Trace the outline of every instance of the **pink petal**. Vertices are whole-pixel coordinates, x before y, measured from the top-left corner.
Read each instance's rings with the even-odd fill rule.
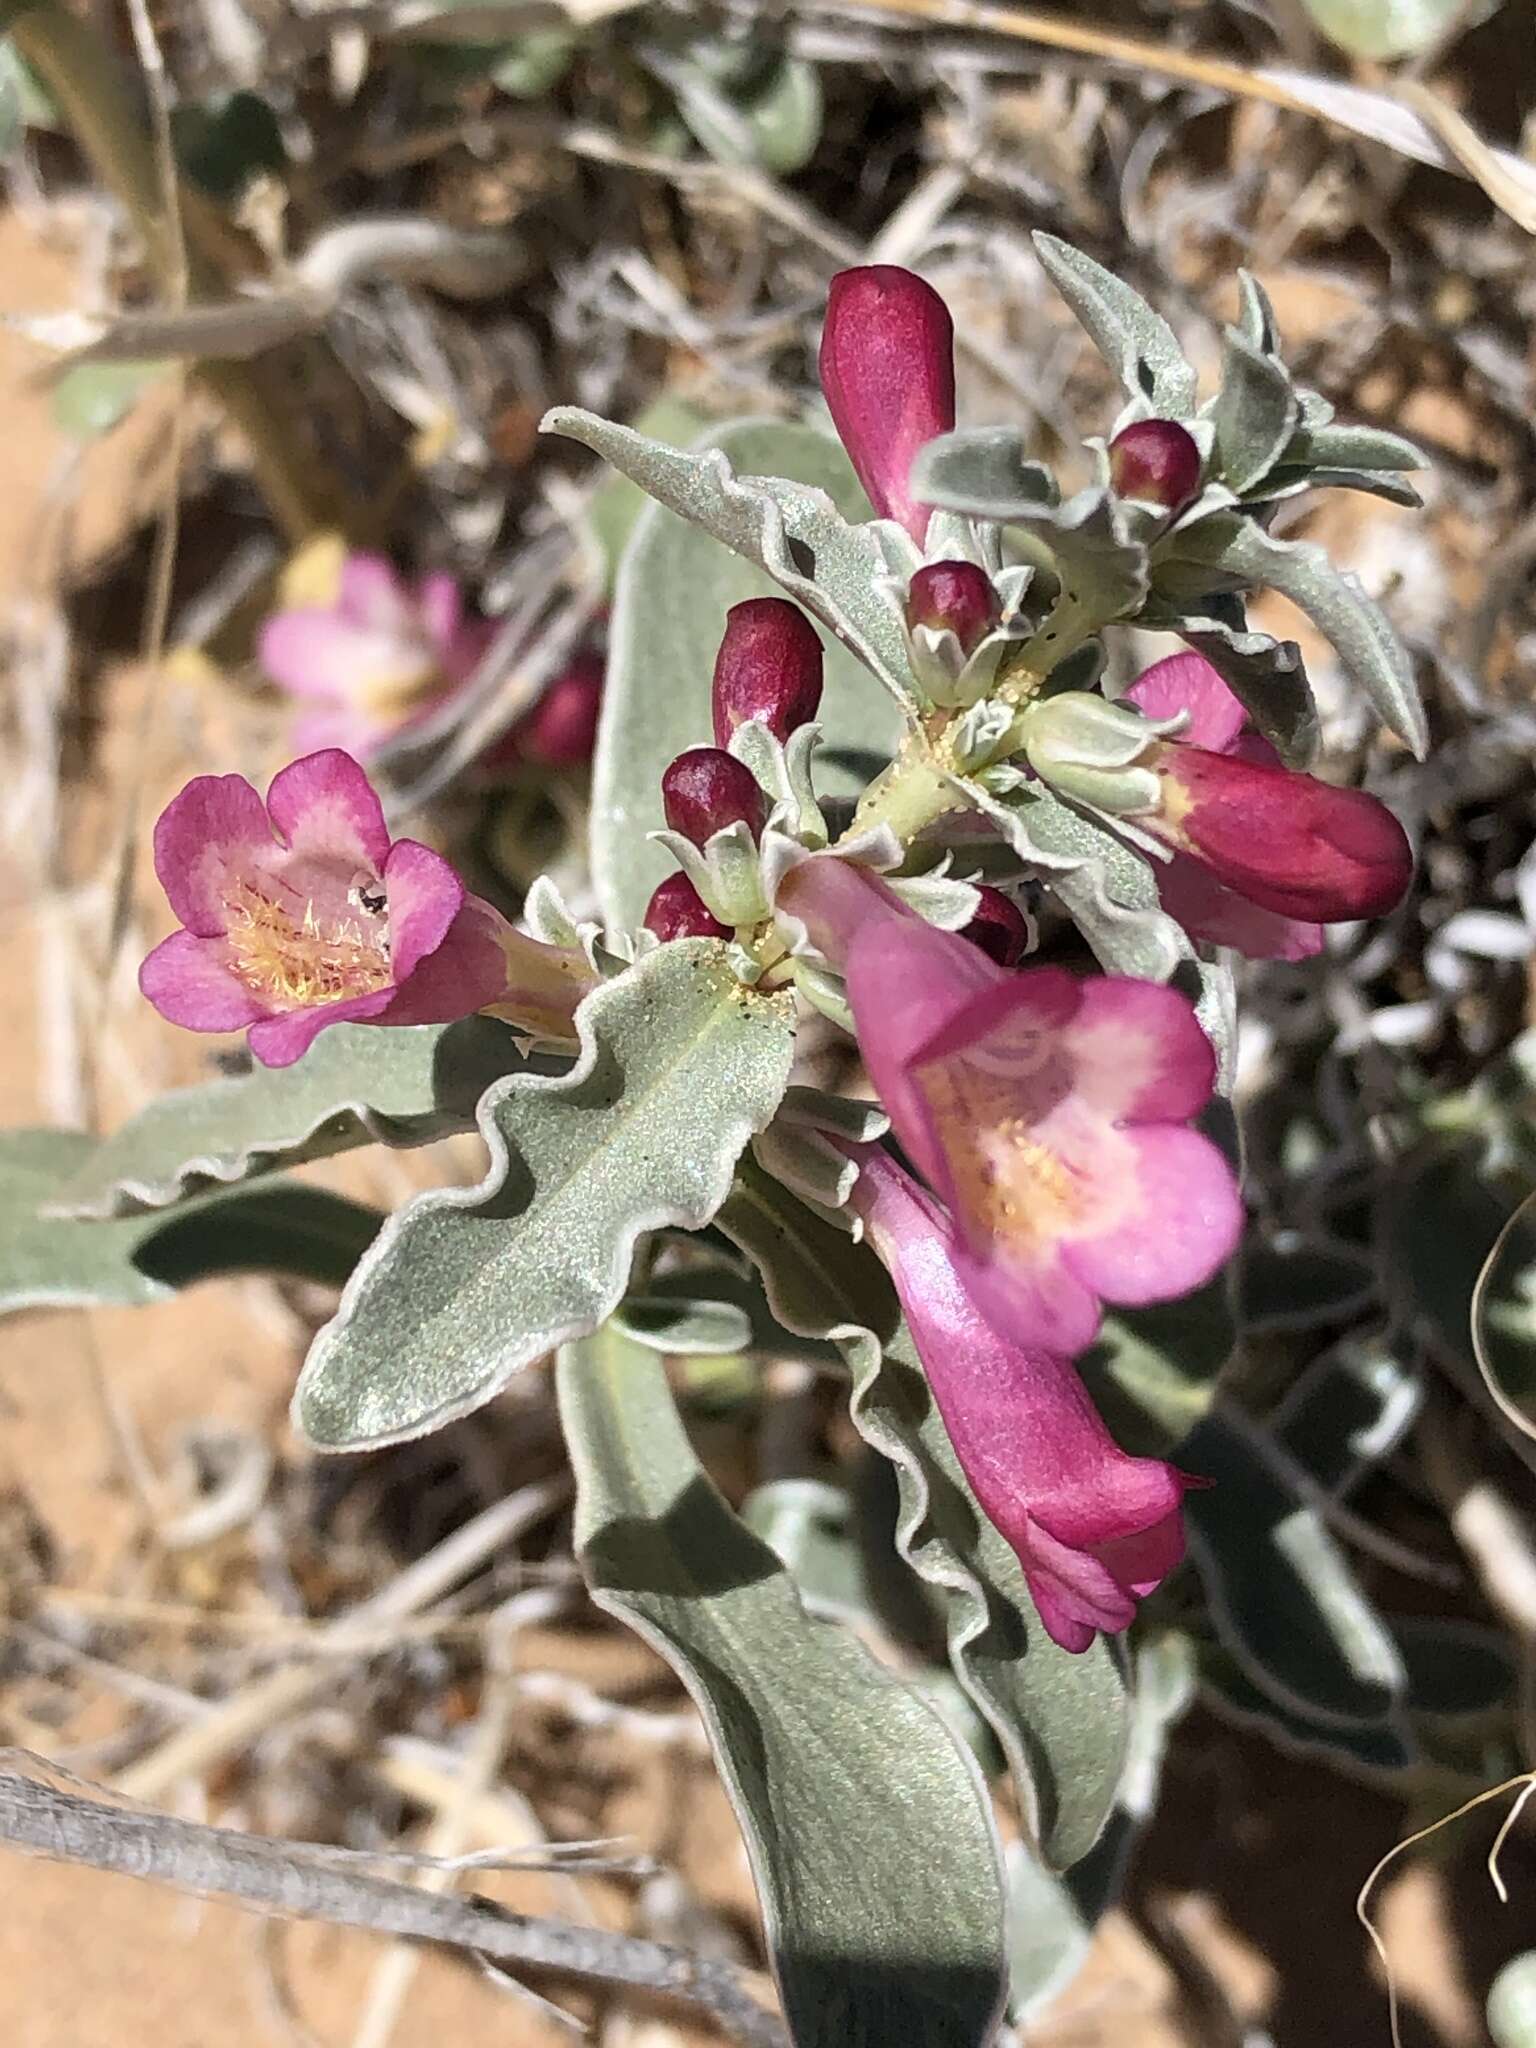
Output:
[[[1037,1523],[1031,1524],[1019,1549],[1029,1586],[1048,1632],[1062,1647],[1073,1650],[1085,1649],[1095,1632],[1118,1633],[1135,1620],[1136,1601],[1098,1557],[1062,1543]]]
[[[1005,1241],[973,1239],[962,1217],[953,1257],[968,1292],[995,1333],[1007,1342],[1026,1348],[1041,1347],[1073,1358],[1093,1344],[1102,1323],[1101,1301],[1054,1245],[1036,1263]]]
[[[326,1005],[268,1016],[251,1026],[248,1041],[253,1055],[264,1065],[273,1069],[289,1066],[302,1057],[321,1030],[338,1023],[374,1021],[391,1002],[396,991],[388,988]]]
[[[341,869],[383,871],[391,844],[380,801],[359,763],[337,748],[308,755],[288,765],[272,780],[267,799],[267,810],[294,855]]]
[[[199,776],[185,786],[160,815],[154,834],[155,870],[175,913],[190,932],[202,937],[216,937],[225,929],[225,898],[232,887],[269,867],[279,852],[259,794],[242,776]]]
[[[1317,956],[1325,944],[1322,925],[1288,918],[1254,904],[1227,887],[1195,858],[1175,851],[1168,861],[1157,863],[1156,878],[1161,905],[1190,936],[1210,944],[1232,947],[1249,958],[1273,958],[1294,961]]]
[[[457,579],[445,572],[432,572],[421,578],[416,587],[416,608],[421,627],[440,654],[446,654],[453,645],[463,623],[463,599]]]
[[[516,940],[500,913],[479,898],[468,896],[439,944],[402,977],[391,1002],[377,1021],[391,1025],[450,1022],[504,1000],[508,995],[508,961],[502,934]],[[549,1035],[560,1035],[558,1025],[568,1025],[580,992],[570,992]],[[525,939],[527,947],[538,943]]]
[[[465,900],[465,887],[451,865],[438,854],[417,842],[402,839],[391,847],[383,869],[383,883],[388,903],[391,961],[397,986],[404,983],[427,954],[434,952],[442,942]]]
[[[188,1029],[203,1031],[231,1031],[247,1028],[265,1015],[264,1007],[229,970],[223,938],[199,937],[188,931],[177,931],[154,948],[140,966],[138,981],[142,994],[165,1019]]]
[[[1218,753],[1230,752],[1246,724],[1246,711],[1212,664],[1198,654],[1187,652],[1170,656],[1148,668],[1125,694],[1125,700],[1153,718],[1164,719],[1184,710],[1191,720],[1180,738],[1182,742]]]
[[[354,624],[369,631],[394,636],[410,633],[414,624],[413,609],[405,585],[391,563],[379,554],[360,551],[347,554],[341,570],[335,607]]]
[[[1136,1128],[1119,1134],[1128,1152],[1123,1167],[1122,1206],[1102,1235],[1064,1241],[1062,1258],[1081,1281],[1108,1301],[1132,1306],[1176,1298],[1206,1283],[1234,1253],[1243,1227],[1242,1205],[1233,1171],[1220,1150],[1202,1134],[1177,1124]]]
[[[378,720],[366,713],[349,708],[326,709],[297,719],[290,728],[292,744],[304,754],[335,748],[347,753],[360,762],[366,762],[399,727],[394,722]]]
[[[1146,1597],[1182,1562],[1186,1547],[1182,1514],[1177,1503],[1163,1519],[1143,1529],[1098,1543],[1095,1553],[1119,1583],[1138,1597]]]
[[[1187,999],[1167,986],[1122,976],[1101,976],[1082,982],[1079,1012],[1067,1028],[1075,1094],[1110,1121],[1184,1121],[1200,1113],[1209,1101],[1217,1078],[1215,1052]]]
[[[331,608],[300,608],[276,613],[263,625],[258,642],[258,661],[268,676],[291,694],[332,702],[345,702],[351,697],[361,673],[387,667],[398,660],[398,644],[393,638],[366,633]]]

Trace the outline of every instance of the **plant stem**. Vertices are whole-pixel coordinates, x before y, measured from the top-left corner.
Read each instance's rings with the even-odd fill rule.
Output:
[[[26,64],[37,74],[102,183],[116,195],[143,241],[150,267],[163,290],[173,291],[181,273],[181,252],[173,223],[167,218],[149,122],[131,77],[93,28],[52,0],[24,0],[15,8],[0,7],[0,20]],[[324,467],[297,440],[276,394],[271,364],[262,362],[202,362],[198,376],[249,445],[255,477],[275,520],[295,543],[325,528],[355,529],[359,518]],[[179,198],[186,237],[186,278],[193,297],[225,295],[243,245],[236,233],[201,195],[183,187]]]

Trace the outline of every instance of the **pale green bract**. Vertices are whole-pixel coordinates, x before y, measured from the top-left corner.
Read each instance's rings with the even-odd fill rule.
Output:
[[[682,1429],[660,1360],[609,1328],[560,1355],[560,1407],[577,1477],[577,1551],[596,1602],[638,1630],[676,1671],[697,1702],[751,1857],[769,1946],[795,2048],[884,2048],[900,2040],[928,2048],[979,2048],[991,2038],[1003,1993],[1002,1897],[997,1846],[981,1781],[959,1743],[930,1705],[887,1673],[840,1626],[810,1619],[780,1558],[733,1513],[706,1475]]]
[[[667,1225],[696,1230],[709,1220],[729,1192],[732,1165],[752,1134],[770,1121],[788,1082],[794,1034],[788,998],[758,998],[735,982],[714,942],[684,941],[657,950],[589,995],[576,1015],[582,1050],[570,1072],[555,1078],[512,1075],[494,1086],[481,1103],[477,1122],[491,1152],[491,1168],[478,1186],[430,1191],[394,1215],[348,1285],[335,1318],[315,1340],[295,1394],[295,1420],[311,1441],[331,1449],[368,1447],[424,1433],[486,1402],[518,1369],[599,1325],[616,1308],[627,1283],[632,1250],[641,1234]]]

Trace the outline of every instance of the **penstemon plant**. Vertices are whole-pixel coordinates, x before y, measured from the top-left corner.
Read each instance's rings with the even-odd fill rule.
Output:
[[[1210,398],[1157,313],[1081,252],[1041,237],[1041,261],[1124,386],[1125,405],[1070,496],[1010,428],[956,428],[951,316],[925,281],[878,265],[833,280],[819,363],[839,446],[814,426],[736,422],[687,452],[568,407],[544,423],[601,455],[657,501],[633,529],[618,582],[594,775],[592,869],[602,920],[580,920],[543,880],[516,929],[426,846],[395,839],[358,760],[473,664],[478,633],[446,586],[408,591],[378,562],[354,561],[330,604],[269,625],[264,660],[294,692],[323,701],[322,747],[281,771],[264,799],[240,777],[199,777],[159,820],[156,868],[182,927],[143,963],[144,995],[188,1029],[245,1032],[261,1070],[163,1099],[103,1144],[11,1148],[9,1201],[34,1221],[6,1300],[131,1299],[158,1229],[195,1212],[215,1271],[272,1169],[367,1141],[406,1146],[474,1127],[491,1155],[479,1185],[420,1194],[377,1229],[305,1363],[293,1412],[316,1446],[356,1451],[442,1427],[553,1351],[578,1493],[577,1550],[596,1599],[650,1638],[697,1698],[750,1847],[789,2028],[797,2043],[981,2043],[1057,1984],[1113,1885],[1168,1723],[1189,1696],[1188,1644],[1214,1633],[1238,1691],[1305,1721],[1295,1667],[1330,1725],[1375,1726],[1402,1666],[1283,1448],[1215,1396],[1233,1334],[1226,1273],[1243,1231],[1230,1113],[1235,954],[1303,960],[1324,948],[1324,927],[1390,911],[1413,872],[1407,836],[1381,802],[1310,774],[1318,724],[1299,650],[1249,626],[1245,596],[1273,587],[1309,615],[1390,728],[1419,753],[1426,735],[1409,665],[1380,610],[1316,548],[1272,533],[1282,500],[1323,484],[1407,497],[1416,452],[1394,434],[1341,424],[1285,370],[1265,294],[1249,277]],[[830,1611],[802,1498],[780,1482],[734,1513],[706,1478],[682,1428],[663,1357],[736,1350],[801,1355],[842,1376],[853,1426],[896,1481],[887,1543],[940,1622],[951,1668],[882,1670]],[[808,1086],[796,1060],[831,1031],[855,1040],[875,1098]],[[1104,687],[1106,637],[1137,624],[1184,641],[1116,696]],[[1010,1779],[1027,1841],[1000,1850],[981,1768]]]

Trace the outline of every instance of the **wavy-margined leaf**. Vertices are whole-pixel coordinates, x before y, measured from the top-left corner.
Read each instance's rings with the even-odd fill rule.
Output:
[[[1156,415],[1184,421],[1193,416],[1197,386],[1196,373],[1186,359],[1170,326],[1129,286],[1074,246],[1052,236],[1036,231],[1033,242],[1043,267],[1131,398]]]
[[[992,426],[957,430],[926,443],[916,457],[910,483],[919,501],[996,523],[1006,523],[1059,503],[1059,491],[1050,469],[1027,455],[1024,434],[1016,427]]]
[[[869,518],[868,503],[839,444],[811,427],[750,419],[712,429],[706,451],[687,454],[571,410],[561,410],[550,423],[582,440],[662,502],[640,514],[626,551],[615,594],[602,725],[594,765],[592,860],[600,901],[610,922],[628,929],[638,923],[651,892],[674,862],[644,835],[663,826],[659,785],[662,771],[678,752],[711,739],[710,682],[727,609],[786,588],[849,645],[830,639],[825,650],[825,688],[819,718],[826,744],[817,764],[817,788],[831,796],[858,794],[873,768],[840,766],[838,754],[852,750],[879,762],[891,754],[902,729],[901,715],[869,671],[878,665],[891,693],[906,692],[906,650],[899,608],[876,589],[874,579],[886,566],[876,528],[842,523]],[[798,566],[811,551],[820,581],[814,591]]]
[[[101,1217],[166,1206],[204,1189],[371,1143],[410,1148],[474,1126],[475,1104],[495,1079],[525,1064],[510,1028],[489,1018],[472,1017],[453,1024],[385,1029],[338,1025],[323,1033],[300,1061],[285,1069],[256,1068],[248,1074],[167,1093],[154,1100],[110,1137],[92,1145],[54,1197],[59,1214]]]
[[[1209,1411],[1216,1397],[1218,1378],[1233,1350],[1236,1334],[1228,1277],[1220,1275],[1195,1292],[1174,1302],[1113,1311],[1105,1317],[1098,1339],[1076,1363],[1119,1445],[1136,1455],[1167,1456]]]
[[[1219,1642],[1201,1646],[1199,1673],[1203,1696],[1226,1719],[1261,1732],[1284,1749],[1326,1759],[1331,1765],[1374,1774],[1395,1774],[1413,1768],[1420,1760],[1417,1744],[1392,1708],[1374,1720],[1332,1721],[1309,1717],[1296,1702],[1287,1703],[1255,1684],[1243,1665]]]
[[[813,1338],[839,1334],[853,1377],[852,1415],[861,1434],[893,1466],[900,1490],[898,1548],[923,1580],[938,1591],[945,1605],[951,1661],[959,1682],[998,1737],[1041,1852],[1051,1865],[1064,1868],[1088,1853],[1109,1812],[1124,1752],[1127,1720],[1124,1680],[1102,1639],[1081,1656],[1070,1656],[1051,1641],[1039,1622],[1018,1558],[975,1501],[904,1330],[895,1324],[893,1296],[850,1255],[857,1249],[883,1276],[866,1247],[857,1247],[760,1172],[752,1177],[751,1206],[728,1204],[719,1221],[761,1265],[777,1317]],[[863,1304],[873,1303],[884,1342],[860,1322],[863,1309],[844,1291],[841,1275],[851,1269]]]
[[[1179,1452],[1182,1467],[1215,1483],[1186,1494],[1184,1507],[1191,1553],[1205,1584],[1221,1641],[1259,1692],[1307,1719],[1322,1723],[1380,1723],[1400,1698],[1407,1683],[1400,1654],[1313,1501],[1305,1475],[1270,1436],[1229,1404],[1201,1422]]]
[[[1144,608],[1139,621],[1147,627],[1178,632],[1195,652],[1211,662],[1243,705],[1259,731],[1273,743],[1288,766],[1305,769],[1314,760],[1320,739],[1320,726],[1314,697],[1299,645],[1249,628],[1241,599],[1231,594],[1203,597],[1195,610],[1159,604],[1155,599]]]
[[[1291,378],[1276,356],[1257,346],[1238,329],[1228,329],[1225,339],[1221,388],[1211,413],[1215,434],[1216,473],[1239,496],[1249,492],[1265,478],[1288,445],[1299,418],[1299,407]]]
[[[1318,544],[1274,538],[1249,518],[1236,514],[1217,514],[1182,533],[1176,532],[1155,550],[1154,589],[1175,588],[1186,574],[1195,575],[1201,567],[1228,580],[1227,588],[1272,588],[1290,599],[1334,647],[1347,671],[1364,691],[1383,722],[1423,758],[1428,740],[1427,724],[1410,661],[1385,614],[1356,577],[1335,567]]]
[[[725,1356],[745,1350],[752,1340],[752,1328],[748,1315],[737,1303],[709,1297],[706,1293],[658,1292],[627,1297],[612,1314],[611,1323],[623,1336],[665,1355]]]
[[[1349,1339],[1316,1361],[1291,1388],[1270,1419],[1271,1431],[1284,1450],[1318,1485],[1336,1497],[1347,1493],[1370,1468],[1389,1455],[1419,1413],[1425,1395],[1420,1375],[1402,1362],[1383,1340]]]
[[[336,1318],[316,1338],[295,1395],[295,1420],[314,1442],[330,1448],[359,1448],[436,1428],[486,1401],[523,1365],[600,1324],[622,1297],[637,1236],[664,1225],[698,1229],[714,1214],[730,1188],[733,1165],[750,1136],[769,1121],[787,1086],[793,1043],[792,1014],[787,997],[757,997],[734,980],[715,941],[684,941],[658,949],[587,997],[576,1017],[582,1048],[577,1064],[559,1078],[509,1076],[482,1098],[477,1119],[492,1156],[487,1177],[474,1188],[431,1191],[414,1199],[391,1220],[346,1290]]]
[[[659,1359],[608,1329],[560,1354],[559,1400],[577,1479],[577,1552],[596,1601],[646,1637],[695,1697],[746,1840],[787,2018],[797,2048],[884,2048],[903,2040],[934,2048],[980,2048],[991,2036],[1002,1994],[1002,1900],[995,1839],[979,1778],[950,1731],[916,1693],[881,1670],[849,1634],[809,1618],[780,1559],[727,1507],[687,1443]]]
[[[50,1212],[58,1186],[86,1160],[98,1142],[83,1132],[36,1129],[0,1132],[0,1315],[32,1308],[146,1304],[205,1278],[238,1272],[273,1271],[339,1284],[352,1269],[383,1220],[377,1212],[323,1190],[285,1182],[208,1194],[183,1205],[169,1216],[155,1211],[107,1221],[62,1218]]]

